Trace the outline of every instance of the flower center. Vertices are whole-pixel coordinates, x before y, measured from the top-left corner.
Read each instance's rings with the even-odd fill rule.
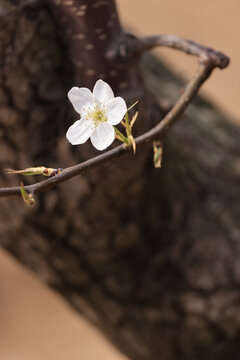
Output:
[[[94,107],[89,107],[87,111],[86,118],[94,122],[94,126],[97,127],[100,123],[108,121],[107,120],[106,111],[104,107],[106,106],[101,107],[97,104],[94,104]]]

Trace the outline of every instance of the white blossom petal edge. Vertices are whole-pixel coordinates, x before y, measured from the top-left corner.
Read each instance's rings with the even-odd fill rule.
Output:
[[[114,141],[115,133],[113,126],[119,124],[127,111],[127,107],[123,98],[119,97],[115,97],[111,88],[107,83],[101,80],[98,80],[95,85],[92,93],[89,89],[74,87],[68,92],[68,97],[76,111],[80,114],[81,118],[74,123],[67,131],[66,136],[69,142],[73,145],[84,144],[91,136],[91,142],[96,149],[101,151],[107,148]]]

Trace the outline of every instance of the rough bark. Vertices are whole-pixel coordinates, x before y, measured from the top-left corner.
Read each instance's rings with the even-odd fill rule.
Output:
[[[218,360],[239,360],[240,320],[240,275],[239,180],[240,174],[239,149],[240,129],[204,99],[198,98],[187,115],[171,132],[164,144],[163,169],[153,169],[151,148],[137,149],[137,156],[130,155],[98,168],[40,196],[34,208],[25,207],[20,198],[1,199],[0,218],[1,244],[17,258],[35,271],[46,282],[62,294],[75,308],[103,330],[110,339],[132,359],[141,360],[209,359]],[[0,6],[0,83],[1,185],[18,184],[20,178],[5,176],[4,167],[22,168],[32,165],[46,165],[56,167],[66,167],[96,154],[89,144],[72,149],[65,139],[65,131],[73,120],[72,112],[66,107],[66,92],[73,84],[73,69],[62,42],[59,30],[48,7],[38,1],[20,1],[17,5],[12,1],[3,1]],[[147,56],[142,65],[142,71],[149,89],[162,99],[175,99],[182,83],[156,59]],[[138,131],[142,132],[160,117],[157,107],[150,106],[151,98],[146,95],[142,100],[145,115],[139,120]]]

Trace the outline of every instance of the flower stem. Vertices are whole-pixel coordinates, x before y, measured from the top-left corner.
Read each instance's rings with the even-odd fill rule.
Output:
[[[126,137],[114,126],[115,133],[117,138],[121,141],[124,142],[128,147],[129,143],[127,137]]]

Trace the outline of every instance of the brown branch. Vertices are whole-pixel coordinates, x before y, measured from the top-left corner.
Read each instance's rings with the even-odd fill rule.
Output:
[[[140,56],[145,52],[150,50],[156,47],[166,47],[178,50],[190,55],[198,57],[200,62],[206,62],[211,63],[213,67],[218,67],[222,69],[228,66],[230,59],[224,54],[213,49],[183,38],[173,35],[169,35],[163,34],[144,37],[139,38],[133,35],[134,34],[125,33],[125,37],[121,40],[119,44],[116,43],[112,45],[111,49],[108,50],[107,57],[112,61],[125,61],[131,58],[134,65],[137,60],[139,60]]]
[[[141,53],[149,50],[155,47],[159,47],[160,46],[172,48],[183,52],[190,55],[198,57],[200,62],[207,62],[214,67],[218,67],[222,69],[228,66],[230,59],[226,55],[211,48],[201,45],[190,40],[185,39],[174,35],[169,35],[164,34],[160,35],[143,37],[138,39],[139,41],[136,50]]]
[[[153,128],[135,139],[136,145],[139,145],[150,142],[154,140],[163,138],[168,130],[184,111],[195,95],[203,83],[210,75],[212,71],[215,67],[223,68],[227,66],[230,60],[223,54],[186,40],[166,35],[161,35],[163,36],[142,38],[142,51],[144,51],[158,45],[163,45],[176,48],[189,54],[194,55],[199,57],[199,66],[197,71],[185,88],[182,94],[173,107],[161,121]],[[123,144],[102,154],[84,162],[65,169],[59,174],[46,180],[24,187],[26,190],[34,196],[51,188],[71,178],[95,167],[130,151],[130,149]],[[0,197],[19,195],[21,194],[19,187],[0,188]]]

